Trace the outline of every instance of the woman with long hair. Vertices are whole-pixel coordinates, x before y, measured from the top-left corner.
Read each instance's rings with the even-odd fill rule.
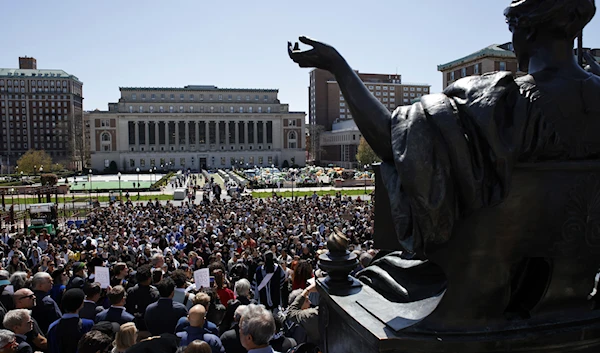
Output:
[[[120,325],[120,330],[116,334],[115,339],[113,343],[114,347],[111,353],[123,353],[136,343],[138,334],[138,331],[135,324],[131,322]]]
[[[313,277],[313,270],[312,266],[308,261],[304,260],[300,260],[294,270],[293,281],[292,286],[292,290],[301,289],[305,289],[307,286],[307,281]]]

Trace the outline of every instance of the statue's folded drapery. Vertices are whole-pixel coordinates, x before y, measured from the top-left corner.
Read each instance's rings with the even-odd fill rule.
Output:
[[[535,158],[539,150],[545,150],[552,138],[548,125],[534,102],[539,96],[534,84],[524,80],[516,82],[510,73],[502,72],[459,80],[440,94],[423,96],[421,101],[410,106],[399,107],[394,113],[392,119],[392,142],[394,154],[394,161],[384,161],[381,166],[382,178],[389,194],[391,211],[398,239],[404,249],[425,258],[428,246],[444,243],[450,238],[454,222],[459,218],[475,210],[501,202],[507,195],[510,189],[511,171],[516,162],[523,158]]]

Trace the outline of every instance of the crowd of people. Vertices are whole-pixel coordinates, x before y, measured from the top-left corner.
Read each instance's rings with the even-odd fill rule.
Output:
[[[169,202],[115,202],[105,207],[95,207],[81,226],[60,226],[55,237],[45,233],[9,234],[7,229],[2,231],[0,283],[0,352],[84,353],[89,352],[253,352],[317,351],[322,342],[318,326],[318,297],[314,278],[325,275],[318,267],[317,257],[327,251],[327,238],[333,232],[341,232],[349,239],[350,248],[361,260],[356,272],[366,266],[377,253],[372,247],[373,207],[371,202],[340,196],[320,196],[314,195],[294,199],[275,197],[264,199],[245,197],[233,200],[203,198],[177,206]],[[208,267],[211,286],[199,287],[194,281],[194,271]],[[95,278],[96,267],[110,268],[110,284],[104,288]]]

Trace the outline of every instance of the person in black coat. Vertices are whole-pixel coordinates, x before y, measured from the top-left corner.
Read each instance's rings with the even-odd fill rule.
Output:
[[[155,287],[151,285],[152,277],[150,265],[143,265],[138,268],[135,276],[138,283],[133,287],[129,288],[127,291],[127,300],[125,305],[127,312],[135,316],[134,321],[138,330],[143,331],[147,330],[144,318],[145,312],[149,304],[157,302],[160,296],[158,291]]]
[[[103,307],[96,305],[101,296],[102,291],[101,287],[99,283],[95,283],[87,282],[84,287],[85,298],[83,308],[79,312],[79,317],[91,320],[95,320],[97,314],[103,310]]]
[[[247,353],[247,350],[242,346],[240,338],[239,325],[239,320],[243,315],[246,309],[246,305],[239,305],[234,314],[234,323],[230,330],[226,331],[221,335],[220,339],[222,344],[224,348],[227,353]]]
[[[175,285],[172,279],[167,278],[160,281],[156,286],[159,292],[160,296],[158,301],[149,305],[146,310],[144,318],[148,331],[154,336],[160,335],[164,333],[174,333],[178,320],[182,317],[188,315],[188,311],[184,305],[172,300],[174,293]]]
[[[33,292],[36,297],[36,304],[32,309],[32,315],[36,320],[42,332],[47,332],[50,324],[62,317],[62,314],[56,302],[50,297],[49,293],[53,285],[53,281],[49,273],[43,272],[38,272],[33,277],[32,282]]]
[[[103,321],[115,322],[121,325],[125,323],[134,321],[134,316],[126,311],[124,306],[126,301],[125,289],[120,284],[115,287],[110,289],[108,293],[108,298],[111,304],[110,308],[104,310],[96,315],[95,320],[96,323]]]

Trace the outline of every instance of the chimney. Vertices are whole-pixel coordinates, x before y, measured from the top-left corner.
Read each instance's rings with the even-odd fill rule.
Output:
[[[24,56],[26,57],[19,57],[19,69],[33,69],[33,70],[37,69],[37,63],[35,58]]]

